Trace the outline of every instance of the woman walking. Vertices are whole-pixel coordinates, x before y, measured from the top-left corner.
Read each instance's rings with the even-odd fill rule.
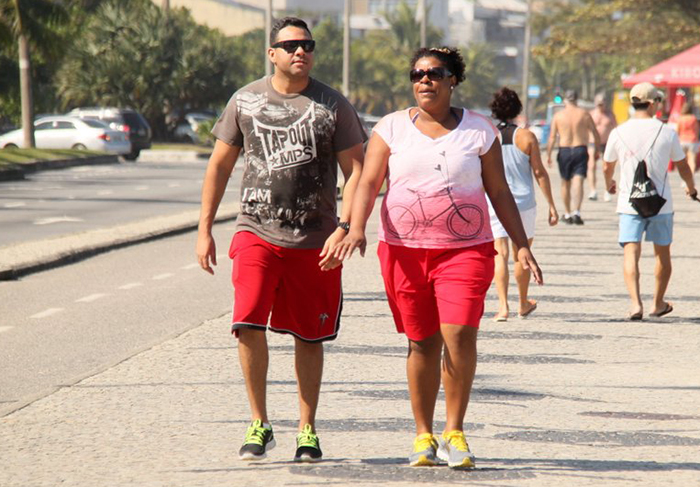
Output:
[[[408,337],[407,375],[411,404],[416,425],[416,436],[408,462],[413,466],[435,466],[440,458],[456,469],[474,468],[474,459],[462,430],[476,367],[476,345],[479,323],[483,313],[485,295],[493,276],[493,239],[488,221],[487,193],[504,227],[518,247],[517,256],[523,268],[531,270],[537,283],[542,283],[541,272],[529,248],[516,206],[505,179],[496,129],[488,118],[466,109],[451,107],[451,94],[464,77],[464,63],[459,51],[449,48],[421,48],[413,55],[409,76],[417,106],[388,114],[375,127],[366,154],[364,167],[353,204],[349,234],[336,251],[340,260],[350,256],[356,247],[363,255],[366,246],[365,227],[376,197],[386,178],[387,190],[382,204],[378,253],[387,296],[397,330]],[[441,381],[444,385],[446,404],[446,427],[438,439],[433,433],[434,412]]]
[[[551,191],[550,181],[541,159],[538,140],[531,131],[517,127],[512,121],[522,112],[522,104],[518,96],[514,91],[504,87],[495,94],[490,104],[493,116],[499,121],[498,128],[500,130],[505,176],[516,203],[530,246],[532,246],[535,231],[536,209],[536,201],[533,183],[533,174],[549,206],[548,222],[551,227],[558,223],[558,215]],[[494,321],[504,322],[509,316],[508,292],[509,274],[508,264],[510,244],[507,231],[499,220],[493,207],[489,204],[489,213],[495,248],[498,253],[495,259],[495,281],[499,299],[499,309]],[[530,274],[515,257],[517,250],[513,242],[514,262],[514,274],[519,294],[518,316],[525,318],[537,308],[537,302],[528,298]]]

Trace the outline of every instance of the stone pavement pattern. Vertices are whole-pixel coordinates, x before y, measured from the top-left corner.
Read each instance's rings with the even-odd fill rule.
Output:
[[[233,340],[228,333],[230,314],[216,319],[0,419],[0,486],[149,485],[255,486],[302,485],[416,485],[423,482],[499,486],[596,485],[700,485],[700,362],[700,291],[697,280],[700,257],[697,240],[700,205],[683,198],[673,174],[676,209],[674,272],[668,295],[676,310],[666,317],[635,323],[624,321],[628,304],[621,271],[621,251],[616,243],[616,218],[613,203],[585,202],[585,226],[546,227],[542,205],[534,252],[545,272],[545,286],[532,289],[532,297],[539,300],[538,310],[527,320],[512,318],[504,324],[491,321],[497,307],[495,288],[490,289],[480,335],[479,364],[468,414],[467,436],[478,461],[476,471],[454,472],[445,467],[412,469],[405,465],[414,434],[405,376],[406,340],[396,334],[384,296],[373,244],[364,259],[355,256],[346,266],[344,316],[340,338],[326,347],[326,363],[318,425],[325,461],[315,465],[296,465],[292,461],[298,413],[291,338],[270,333],[269,408],[278,444],[266,461],[245,464],[236,458],[250,416]],[[643,246],[642,283],[646,309],[650,308],[653,277],[651,247]],[[440,431],[444,418],[444,400],[438,400],[436,431]]]

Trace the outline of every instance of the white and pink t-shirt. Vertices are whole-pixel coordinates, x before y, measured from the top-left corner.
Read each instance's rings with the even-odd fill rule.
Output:
[[[414,124],[407,109],[387,115],[375,126],[374,131],[386,142],[390,149],[387,178],[387,191],[382,204],[379,239],[389,244],[417,248],[462,248],[493,241],[488,215],[488,207],[481,174],[481,156],[487,152],[497,137],[497,130],[488,118],[465,109],[458,127],[443,136],[433,139],[422,133]]]

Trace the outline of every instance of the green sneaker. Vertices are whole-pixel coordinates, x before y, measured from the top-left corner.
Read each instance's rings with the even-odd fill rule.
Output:
[[[438,444],[432,433],[425,433],[415,437],[413,448],[413,452],[409,457],[409,462],[410,466],[435,466],[438,462],[436,455]]]
[[[439,447],[437,453],[438,458],[447,462],[449,467],[455,469],[471,469],[475,468],[475,457],[471,452],[467,443],[463,432],[458,430],[455,430],[443,433],[439,441]]]
[[[322,452],[320,448],[320,442],[318,436],[314,433],[310,424],[306,424],[300,433],[298,433],[296,441],[297,447],[294,459],[295,462],[320,462],[322,459]]]
[[[255,419],[250,425],[247,430],[245,440],[243,445],[239,451],[239,459],[247,461],[265,459],[268,451],[274,448],[276,444],[271,426],[268,428],[263,427],[263,422],[259,419]]]

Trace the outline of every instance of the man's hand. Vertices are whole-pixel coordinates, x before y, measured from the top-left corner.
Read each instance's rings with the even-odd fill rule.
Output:
[[[196,245],[196,251],[198,262],[201,268],[212,275],[214,275],[214,271],[212,265],[216,266],[217,264],[216,249],[215,242],[210,232],[199,233]]]
[[[517,257],[519,262],[523,268],[532,272],[533,278],[536,283],[540,285],[544,284],[543,279],[542,272],[537,263],[530,249],[526,247],[521,247],[518,251]]]
[[[558,212],[554,206],[549,207],[549,213],[548,222],[550,226],[554,226],[558,224],[559,218]]]
[[[607,185],[607,190],[610,195],[616,194],[616,182],[613,178]]]
[[[551,154],[548,154],[547,157],[547,165],[550,169],[552,166],[552,159]]]
[[[337,228],[327,239],[320,254],[321,259],[318,266],[324,271],[331,270],[337,267],[342,263],[340,259],[337,258],[336,253],[336,249],[345,237],[346,233],[342,228]]]

